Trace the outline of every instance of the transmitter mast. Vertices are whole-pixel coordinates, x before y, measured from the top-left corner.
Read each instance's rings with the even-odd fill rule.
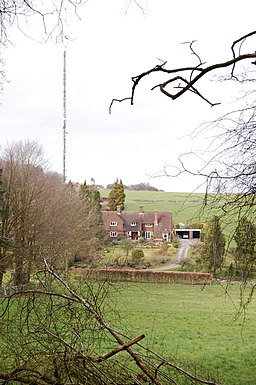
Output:
[[[66,137],[67,133],[66,128],[67,119],[66,110],[66,51],[65,49],[63,60],[64,58],[63,71],[63,181],[65,184],[66,180]]]

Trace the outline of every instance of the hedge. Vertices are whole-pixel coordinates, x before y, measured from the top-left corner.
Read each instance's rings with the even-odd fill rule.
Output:
[[[189,272],[165,271],[142,270],[126,269],[104,269],[74,268],[71,270],[78,272],[85,273],[88,279],[95,280],[107,280],[113,282],[131,282],[152,283],[185,284],[191,284],[193,285],[198,284],[202,285],[211,283],[212,279],[212,275],[209,273]]]

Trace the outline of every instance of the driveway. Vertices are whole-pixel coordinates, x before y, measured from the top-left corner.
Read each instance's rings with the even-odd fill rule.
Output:
[[[177,251],[176,260],[176,262],[159,268],[152,269],[150,270],[161,271],[171,270],[180,266],[185,259],[187,258],[187,254],[190,247],[192,245],[199,242],[199,239],[191,239],[193,240],[187,239],[180,239],[180,245]]]

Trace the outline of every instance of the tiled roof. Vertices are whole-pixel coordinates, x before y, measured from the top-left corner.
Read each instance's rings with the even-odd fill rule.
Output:
[[[171,212],[160,212],[156,211],[142,212],[138,212],[125,211],[118,213],[115,211],[103,211],[103,220],[104,222],[109,219],[113,216],[117,216],[123,221],[124,225],[124,231],[139,231],[143,224],[154,224],[157,215],[157,225],[154,226],[154,233],[155,237],[161,237],[164,232],[170,232],[172,228],[172,216]],[[132,222],[136,222],[136,226],[131,226]]]

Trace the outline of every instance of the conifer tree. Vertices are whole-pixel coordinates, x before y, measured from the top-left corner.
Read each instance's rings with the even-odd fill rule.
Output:
[[[118,177],[114,183],[113,187],[109,194],[108,199],[108,203],[109,209],[112,211],[116,211],[118,204],[122,210],[124,209],[125,205],[125,195],[123,183],[121,179],[119,180]]]
[[[125,204],[125,200],[126,194],[125,196],[124,186],[122,181],[120,178],[120,181],[118,185],[117,203],[117,205],[120,205],[121,209],[124,210]]]
[[[234,235],[234,239],[236,243],[235,256],[236,267],[242,271],[244,278],[248,278],[256,262],[255,248],[256,242],[256,228],[254,224],[245,217],[243,217],[239,222]]]
[[[218,268],[220,268],[224,260],[225,244],[225,239],[220,226],[219,217],[215,216],[205,224],[203,233],[204,237],[204,241],[200,257],[201,262],[207,271],[215,273]]]

